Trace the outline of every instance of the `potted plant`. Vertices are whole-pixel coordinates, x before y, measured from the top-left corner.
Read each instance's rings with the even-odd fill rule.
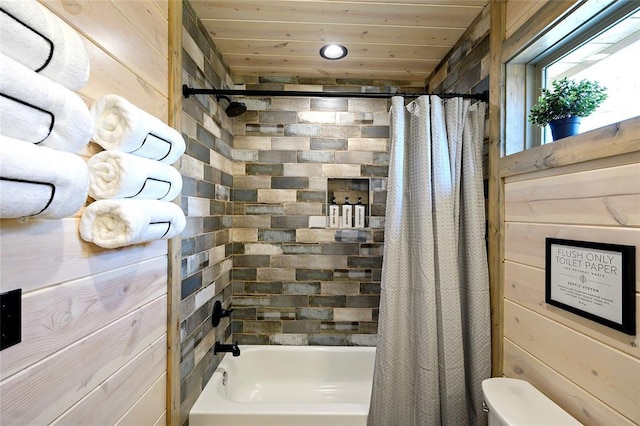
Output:
[[[552,132],[553,140],[577,134],[581,118],[589,115],[595,111],[607,97],[606,88],[593,81],[584,80],[576,81],[565,78],[552,81],[552,90],[543,88],[542,93],[537,102],[530,110],[529,121],[533,124],[543,127],[549,124]]]

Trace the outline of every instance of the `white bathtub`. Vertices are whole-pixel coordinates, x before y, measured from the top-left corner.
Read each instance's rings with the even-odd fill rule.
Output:
[[[281,426],[327,425],[338,426],[365,425],[370,401],[375,353],[374,347],[273,346],[247,346],[241,346],[241,355],[237,357],[226,355],[190,411],[189,418],[190,426],[230,425]]]

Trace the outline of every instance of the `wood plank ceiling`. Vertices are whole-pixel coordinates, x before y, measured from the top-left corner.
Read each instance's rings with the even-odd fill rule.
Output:
[[[191,4],[230,67],[232,76],[253,76],[260,75],[415,81],[423,83],[437,65],[487,4],[487,0],[190,0]],[[332,61],[319,57],[319,49],[326,43],[340,43],[350,51],[346,58]]]

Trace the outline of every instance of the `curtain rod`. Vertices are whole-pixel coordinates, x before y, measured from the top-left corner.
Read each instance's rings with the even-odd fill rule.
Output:
[[[482,93],[470,94],[448,93],[375,93],[351,92],[327,92],[305,91],[283,91],[261,90],[243,90],[221,89],[206,89],[194,88],[182,85],[183,98],[187,98],[191,95],[205,94],[214,95],[228,95],[255,96],[290,97],[319,97],[342,98],[390,98],[394,96],[400,96],[414,98],[426,95],[435,95],[445,99],[458,97],[488,102],[489,92],[485,91]]]

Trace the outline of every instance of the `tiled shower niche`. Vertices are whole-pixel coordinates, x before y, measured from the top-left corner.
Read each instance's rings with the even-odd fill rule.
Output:
[[[370,179],[354,178],[328,178],[327,187],[327,217],[329,213],[329,207],[332,203],[332,201],[335,197],[336,204],[341,207],[347,202],[353,206],[357,205],[359,201],[365,208],[365,228],[369,227],[369,217],[371,209],[369,204],[370,202]]]

